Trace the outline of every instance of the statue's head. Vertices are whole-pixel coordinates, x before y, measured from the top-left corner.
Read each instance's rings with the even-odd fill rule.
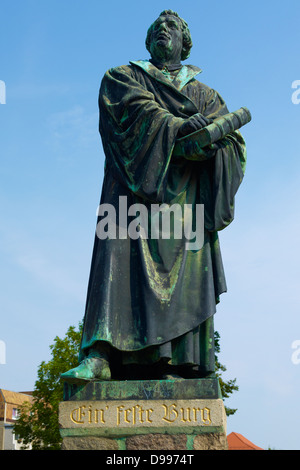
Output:
[[[146,47],[153,59],[160,61],[165,58],[169,59],[170,56],[175,58],[176,57],[178,61],[188,59],[192,45],[192,41],[189,29],[187,24],[177,13],[172,10],[164,10],[149,28],[147,33],[146,42]]]

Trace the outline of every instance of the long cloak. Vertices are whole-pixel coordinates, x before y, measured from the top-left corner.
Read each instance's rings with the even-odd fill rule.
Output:
[[[106,157],[104,178],[100,204],[112,204],[116,212],[116,225],[124,235],[124,212],[119,212],[120,196],[126,197],[127,209],[134,204],[141,204],[149,209],[149,226],[153,223],[150,210],[153,204],[179,204],[183,211],[184,205],[190,204],[192,223],[196,224],[196,205],[204,204],[204,245],[197,249],[186,249],[187,237],[164,239],[141,236],[136,239],[115,237],[100,239],[96,233],[88,289],[80,356],[84,357],[89,348],[96,344],[105,344],[122,353],[123,362],[152,362],[166,356],[174,364],[191,363],[210,369],[214,360],[212,344],[213,320],[220,294],[227,291],[217,232],[228,226],[234,217],[234,197],[243,178],[246,159],[245,143],[239,131],[233,132],[222,140],[222,147],[216,151],[210,151],[198,161],[172,157],[178,131],[185,119],[199,112],[212,119],[229,112],[225,103],[217,92],[194,78],[201,70],[194,66],[183,66],[173,81],[148,61],[134,61],[129,64],[108,70],[102,80],[99,96],[100,121],[99,128]],[[128,217],[127,224],[134,219]],[[208,344],[211,351],[207,356]]]

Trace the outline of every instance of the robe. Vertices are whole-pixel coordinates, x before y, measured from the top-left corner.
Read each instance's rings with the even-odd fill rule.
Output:
[[[213,320],[220,294],[227,290],[219,243],[218,232],[228,226],[234,218],[234,199],[244,175],[246,159],[245,143],[239,131],[233,132],[224,138],[218,151],[209,149],[197,162],[172,155],[178,135],[178,131],[185,119],[199,112],[211,119],[229,113],[225,103],[218,93],[194,78],[202,71],[196,66],[182,66],[174,80],[146,60],[136,61],[108,70],[102,80],[99,95],[99,129],[105,154],[105,170],[100,205],[109,204],[115,208],[116,215],[115,226],[124,234],[133,218],[129,216],[124,219],[124,200],[128,208],[139,203],[148,209],[148,233],[141,232],[139,237],[95,237],[88,288],[80,355],[82,360],[90,347],[102,344],[119,353],[118,360],[124,364],[150,364],[163,358],[175,365],[186,364],[197,366],[205,372],[214,369]],[[184,232],[181,238],[176,238],[173,231],[166,240],[161,237],[151,238],[150,229],[154,222],[151,210],[154,204],[169,208],[175,204],[180,208],[188,207],[191,227],[197,223],[196,207],[204,207],[202,246],[186,249],[188,237]],[[97,219],[97,226],[103,218],[103,214]],[[123,205],[119,214],[120,196]]]

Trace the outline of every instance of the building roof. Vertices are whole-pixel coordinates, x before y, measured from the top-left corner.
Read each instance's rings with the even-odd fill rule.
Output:
[[[8,403],[16,405],[20,405],[26,401],[28,401],[32,402],[33,398],[28,394],[17,392],[10,391],[2,389],[0,389],[0,398],[2,394],[2,396],[5,403]]]
[[[263,450],[263,449],[257,446],[240,434],[235,432],[233,432],[227,436],[228,446],[228,450]]]

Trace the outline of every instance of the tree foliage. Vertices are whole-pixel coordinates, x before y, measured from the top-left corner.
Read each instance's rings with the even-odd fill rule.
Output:
[[[58,418],[59,404],[63,399],[63,384],[60,380],[60,374],[71,368],[76,367],[78,363],[78,355],[80,344],[82,329],[82,323],[80,323],[77,329],[73,326],[69,327],[64,339],[57,337],[54,339],[54,343],[50,347],[52,358],[47,362],[43,361],[38,368],[37,377],[33,394],[33,403],[24,403],[20,408],[20,412],[19,417],[14,426],[14,432],[22,442],[24,448],[31,444],[33,450],[56,450],[60,449],[62,440],[60,435]],[[222,395],[224,399],[228,398],[230,394],[237,390],[236,379],[230,380],[226,382],[222,378],[222,373],[226,371],[226,367],[219,362],[217,354],[220,352],[220,335],[215,331],[216,374],[219,379]],[[232,409],[225,406],[227,416],[234,414],[237,409]]]
[[[60,449],[61,443],[61,437],[59,432],[58,413],[59,404],[63,399],[63,384],[60,380],[60,374],[71,368],[76,367],[78,363],[78,354],[81,336],[82,324],[80,323],[77,330],[73,325],[68,330],[64,339],[56,337],[53,344],[50,347],[52,357],[49,362],[43,361],[38,368],[37,379],[33,393],[34,400],[32,405],[25,404],[21,406],[19,417],[14,427],[14,431],[18,438],[22,440],[22,444],[25,448],[30,443],[33,450],[55,450]]]
[[[216,330],[215,335],[215,367],[216,375],[219,379],[220,386],[222,394],[223,400],[229,397],[234,391],[238,391],[239,388],[236,383],[236,379],[231,379],[226,382],[222,377],[222,373],[227,370],[225,366],[220,363],[217,354],[220,353],[220,335]],[[238,410],[225,406],[226,415],[229,416],[234,414]]]

